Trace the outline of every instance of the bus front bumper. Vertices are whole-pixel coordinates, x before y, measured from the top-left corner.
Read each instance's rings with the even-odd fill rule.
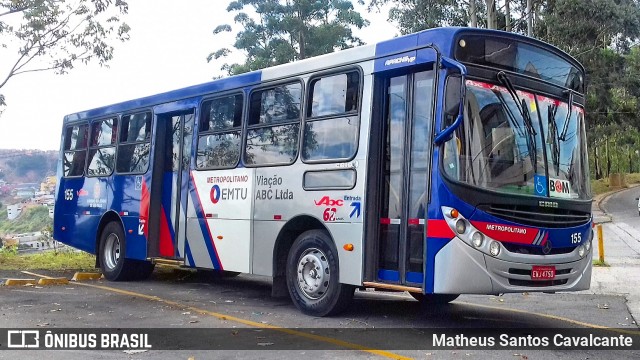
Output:
[[[583,257],[568,261],[567,256],[548,256],[532,255],[524,257],[519,257],[520,261],[508,261],[492,257],[471,247],[458,238],[454,238],[442,248],[435,257],[434,270],[434,293],[453,294],[492,294],[518,292],[545,292],[586,290],[590,288],[592,264],[592,249]],[[556,275],[553,280],[531,280],[531,270],[534,265],[555,266]],[[563,261],[553,262],[554,257]]]

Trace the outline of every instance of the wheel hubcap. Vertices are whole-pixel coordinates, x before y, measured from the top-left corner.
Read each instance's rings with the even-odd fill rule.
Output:
[[[107,238],[105,243],[104,252],[104,262],[106,266],[109,270],[115,269],[118,263],[120,256],[121,249],[119,237],[115,234],[111,233]]]
[[[319,299],[325,294],[329,286],[330,276],[330,270],[328,260],[326,256],[321,250],[315,248],[311,248],[302,253],[298,261],[297,274],[298,285],[304,296],[310,299]]]

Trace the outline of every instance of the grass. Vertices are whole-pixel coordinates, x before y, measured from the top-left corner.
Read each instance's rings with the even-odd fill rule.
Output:
[[[599,259],[597,260],[593,260],[593,266],[602,267],[610,267],[610,265],[608,263],[601,261]]]
[[[595,195],[593,196],[607,192],[610,190],[609,186],[609,182],[608,178],[606,179],[592,180],[591,183],[592,194]]]
[[[591,183],[592,193],[594,196],[600,194],[605,193],[612,190],[616,189],[609,186],[609,178],[605,178],[597,180],[592,180]],[[640,173],[632,173],[625,175],[627,185],[630,185],[640,183]]]
[[[41,206],[34,206],[25,208],[21,215],[17,218],[13,220],[8,220],[6,206],[0,210],[0,234],[20,233],[33,232],[44,230],[47,226],[51,226],[52,220],[49,216],[49,211],[47,207]]]
[[[8,248],[0,248],[0,270],[89,270],[94,269],[95,261],[95,256],[84,252],[70,251],[69,250],[54,252],[56,251],[49,251],[32,254],[27,254],[23,255],[18,253],[13,247]]]

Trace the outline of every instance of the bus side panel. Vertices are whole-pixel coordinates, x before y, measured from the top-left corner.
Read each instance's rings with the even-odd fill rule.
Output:
[[[300,163],[284,168],[278,167],[256,169],[254,220],[255,231],[253,234],[254,238],[253,259],[254,273],[259,274],[272,275],[274,248],[275,242],[282,228],[288,221],[300,216],[312,218],[324,224],[334,241],[340,265],[340,282],[357,285],[362,285],[363,237],[362,208],[363,190],[365,167],[358,165],[361,160],[354,160],[345,164],[345,171],[357,171],[358,184],[352,189],[339,190],[321,189],[312,191],[304,190],[302,184],[305,172],[314,171],[321,174],[330,182],[337,168],[336,164],[305,165]],[[342,248],[347,243],[354,244],[354,251],[348,251]]]
[[[363,223],[333,223],[326,225],[330,232],[335,243],[339,256],[339,269],[340,267],[339,279],[340,283],[356,285],[361,285],[363,277],[363,266],[362,266],[364,247],[362,238],[363,230]],[[343,248],[347,244],[355,245],[352,251],[348,251]]]
[[[251,211],[253,203],[253,197],[254,169],[242,169],[211,171],[193,171],[191,175],[191,195],[187,213],[188,220],[187,229],[187,238],[185,246],[191,254],[193,262],[187,257],[187,264],[191,266],[210,268],[247,273],[251,273],[251,234],[252,230]]]
[[[273,276],[273,254],[276,240],[278,235],[286,223],[282,221],[253,221],[253,251],[252,264],[253,274],[268,276]]]
[[[150,189],[150,175],[115,175],[110,180],[106,187],[105,191],[109,193],[110,202],[108,209],[112,210],[120,215],[124,227],[124,231],[126,239],[126,257],[130,259],[145,260],[147,256],[147,241],[148,231],[147,227],[148,209],[148,201],[145,203],[142,199],[148,199],[148,189]]]
[[[100,212],[90,205],[92,205],[93,197],[90,198],[90,191],[95,185],[99,185],[96,179],[89,179],[83,177],[79,178],[61,178],[58,187],[54,219],[54,237],[59,241],[65,244],[93,254],[96,253],[95,239],[96,229],[100,219]]]
[[[195,185],[194,176],[199,173],[193,170],[189,182],[189,199],[187,202],[187,216],[185,248],[185,265],[192,267],[196,267],[206,269],[220,269],[220,261],[212,239],[211,234],[207,226],[204,212],[201,197],[210,197],[204,189],[198,189]]]
[[[312,218],[324,224],[335,243],[340,266],[339,280],[344,284],[362,285],[364,243],[363,239],[364,191],[366,180],[367,156],[372,80],[370,73],[374,63],[370,61],[359,64],[363,69],[364,74],[363,89],[357,152],[353,160],[311,164],[304,164],[299,155],[294,164],[289,166],[264,167],[255,169],[254,211],[253,254],[253,274],[273,276],[273,262],[275,242],[281,230],[289,220],[302,216]],[[306,173],[312,173],[321,178],[324,185],[314,188],[305,188],[304,181]],[[352,172],[356,175],[353,186],[344,187],[344,182],[333,182],[340,174]],[[354,245],[354,251],[347,251],[342,247],[348,243]],[[345,189],[336,190],[338,184]]]

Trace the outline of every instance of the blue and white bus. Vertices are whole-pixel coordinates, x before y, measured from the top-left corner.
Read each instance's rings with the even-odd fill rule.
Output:
[[[150,275],[155,262],[171,262],[188,268],[211,269],[227,276],[242,273],[272,277],[274,296],[289,295],[303,313],[318,316],[332,315],[347,307],[356,287],[406,291],[425,304],[447,303],[462,294],[584,290],[590,288],[592,223],[584,112],[584,69],[576,60],[551,45],[512,33],[468,28],[440,28],[151,96],[71,114],[63,122],[54,223],[54,239],[98,256],[96,264],[110,281],[142,279]]]

